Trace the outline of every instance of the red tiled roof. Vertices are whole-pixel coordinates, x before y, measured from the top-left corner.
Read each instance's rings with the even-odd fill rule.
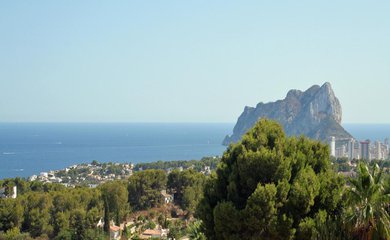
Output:
[[[161,231],[157,230],[147,229],[143,232],[143,235],[161,235]]]
[[[110,230],[113,231],[120,231],[120,227],[118,226],[110,226]]]

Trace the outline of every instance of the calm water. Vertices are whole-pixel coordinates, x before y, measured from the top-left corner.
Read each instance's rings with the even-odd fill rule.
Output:
[[[390,140],[390,124],[343,124],[343,127],[349,132],[358,140],[364,140],[369,139],[375,141],[375,140],[379,140],[383,142],[385,138],[389,138]]]
[[[45,171],[61,169],[74,164],[89,162],[96,160],[103,162],[111,161],[116,162],[147,162],[161,160],[182,160],[199,159],[205,156],[221,155],[226,148],[220,144],[224,137],[232,131],[234,124],[158,124],[114,123],[96,124],[78,123],[69,124],[61,123],[0,123],[0,178],[21,176],[26,177]],[[360,139],[382,140],[390,135],[390,125],[354,124],[344,124],[344,126],[355,138]]]
[[[111,161],[116,162],[147,162],[161,160],[184,160],[199,159],[205,156],[221,155],[225,149],[221,144],[224,136],[232,130],[234,124],[158,124],[150,123],[146,124],[124,123],[103,124],[99,123],[90,124],[84,123],[63,124],[55,123],[0,123],[0,178],[20,176],[27,177],[44,171],[61,169],[74,164],[89,162],[96,160],[103,162]]]

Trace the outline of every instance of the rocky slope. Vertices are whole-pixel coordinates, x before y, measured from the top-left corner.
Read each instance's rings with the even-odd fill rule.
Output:
[[[225,137],[223,144],[227,145],[232,142],[237,142],[245,132],[253,126],[258,119],[263,117],[275,120],[282,124],[287,135],[304,135],[311,138],[326,141],[330,136],[334,136],[338,138],[351,138],[352,136],[341,126],[342,114],[341,106],[331,87],[330,83],[326,83],[322,86],[314,85],[304,92],[297,90],[290,90],[284,100],[279,100],[275,102],[267,103],[259,103],[255,108],[251,107],[245,107],[244,111],[240,116],[233,130],[233,135]]]

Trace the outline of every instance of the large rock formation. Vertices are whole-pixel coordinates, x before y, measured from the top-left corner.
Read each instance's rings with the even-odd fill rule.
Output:
[[[275,120],[282,124],[287,135],[304,135],[311,138],[326,141],[330,136],[334,136],[338,138],[351,138],[352,136],[341,126],[342,114],[341,106],[331,87],[330,83],[326,83],[322,86],[315,85],[304,92],[297,90],[290,90],[284,100],[279,100],[275,102],[267,103],[259,103],[255,108],[246,106],[243,113],[240,116],[233,130],[233,135],[225,137],[223,144],[227,145],[232,142],[237,142],[245,132],[251,128],[259,118],[267,118]]]

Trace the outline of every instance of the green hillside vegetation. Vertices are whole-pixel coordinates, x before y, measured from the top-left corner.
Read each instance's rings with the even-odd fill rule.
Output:
[[[171,222],[166,219],[172,215],[165,212],[158,212],[152,209],[164,206],[160,190],[167,190],[167,179],[175,179],[175,183],[169,186],[170,191],[182,194],[180,201],[176,201],[177,206],[183,206],[183,210],[188,212],[190,218],[198,202],[198,195],[203,192],[204,175],[193,170],[186,170],[179,173],[179,179],[176,170],[171,175],[162,170],[147,170],[137,172],[126,181],[112,181],[102,184],[96,188],[83,187],[67,188],[60,184],[44,184],[40,182],[28,182],[19,178],[2,180],[0,184],[10,190],[15,184],[19,190],[19,194],[16,199],[8,198],[0,199],[0,239],[59,239],[63,240],[108,239],[109,224],[112,220],[117,226],[127,220],[130,215],[138,216],[138,211],[151,212],[146,218],[142,215],[137,224],[138,229],[144,230],[149,227],[155,227],[157,223],[172,230],[170,235],[177,238],[186,234],[185,221],[177,220]],[[97,224],[101,218],[105,223],[103,228],[98,228]]]
[[[168,179],[167,187],[172,194],[173,192],[175,201],[183,210],[186,210],[193,214],[198,204],[200,199],[202,199],[203,193],[203,188],[205,183],[206,177],[204,174],[196,172],[191,169],[183,171],[174,170],[169,174]]]
[[[134,170],[137,171],[141,169],[143,170],[150,169],[157,169],[166,170],[180,168],[187,169],[192,168],[197,171],[199,172],[204,170],[204,168],[208,166],[212,169],[216,169],[217,166],[220,160],[220,157],[214,156],[216,157],[205,157],[200,160],[178,161],[161,161],[146,163],[139,163],[135,165]]]
[[[280,125],[270,120],[262,119],[238,143],[230,145],[221,158],[205,158],[197,162],[172,162],[140,165],[144,170],[136,172],[125,180],[109,181],[94,188],[79,186],[73,188],[53,183],[29,182],[19,178],[0,180],[0,186],[5,187],[7,195],[15,184],[18,190],[18,198],[0,198],[0,239],[56,239],[60,240],[108,239],[109,222],[119,225],[131,218],[137,231],[132,234],[128,228],[124,229],[123,234],[127,239],[138,239],[140,233],[146,229],[159,226],[169,229],[168,237],[179,239],[184,236],[194,239],[308,239],[312,240],[339,239],[390,239],[390,177],[374,161],[369,164],[359,162],[354,178],[344,178],[342,174],[337,174],[337,169],[346,169],[348,164],[345,159],[330,160],[328,147],[317,141],[313,141],[303,137],[287,137]],[[163,203],[162,190],[174,196],[174,203]],[[209,175],[204,171],[204,165],[217,169]],[[104,221],[104,227],[96,227],[100,220]],[[185,170],[174,169],[180,167]]]

